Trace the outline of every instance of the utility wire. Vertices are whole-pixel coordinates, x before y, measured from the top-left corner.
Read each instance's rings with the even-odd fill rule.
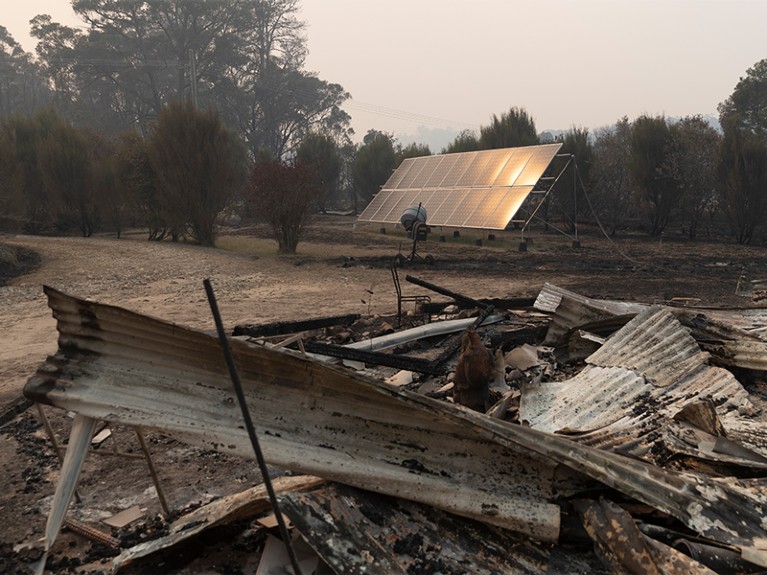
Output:
[[[617,253],[630,262],[652,269],[661,270],[663,268],[654,264],[640,261],[630,256],[620,249],[618,246],[605,230],[595,210],[588,194],[580,173],[576,166],[576,172],[585,197],[590,208],[591,212],[604,236],[610,243]]]

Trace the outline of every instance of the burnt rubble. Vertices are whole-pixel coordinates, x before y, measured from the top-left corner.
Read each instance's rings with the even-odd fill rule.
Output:
[[[236,327],[230,345],[266,461],[294,476],[276,480],[277,501],[292,524],[293,539],[308,544],[299,559],[303,573],[589,573],[612,572],[677,573],[752,573],[767,569],[767,491],[767,436],[761,391],[767,369],[767,308],[714,309],[596,300],[547,284],[532,305],[511,309],[450,291],[408,276],[407,280],[449,299],[441,303],[419,299],[405,303],[431,306],[395,317],[339,317]],[[204,449],[253,458],[218,343],[213,335],[107,305],[84,300],[45,288],[59,330],[59,348],[30,379],[24,392],[27,399],[76,414],[44,537],[35,545],[48,555],[61,528],[99,422],[154,432]],[[167,527],[141,542],[113,538],[103,525],[82,526],[82,536],[119,546],[104,559],[113,572],[226,525],[237,525],[240,532],[274,533],[267,520],[273,503],[260,485],[160,522]],[[262,561],[287,564],[262,535],[247,553],[263,553]],[[45,554],[34,567],[42,573]]]

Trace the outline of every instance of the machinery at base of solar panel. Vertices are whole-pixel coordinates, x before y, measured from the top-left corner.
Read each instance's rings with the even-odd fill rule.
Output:
[[[400,218],[400,222],[406,231],[409,238],[413,240],[411,252],[406,258],[400,251],[395,258],[395,264],[402,265],[409,260],[411,262],[417,259],[431,265],[435,262],[433,256],[429,255],[422,257],[418,252],[418,242],[427,240],[428,235],[431,231],[426,222],[427,218],[427,212],[420,202],[418,205],[412,205],[405,210]]]

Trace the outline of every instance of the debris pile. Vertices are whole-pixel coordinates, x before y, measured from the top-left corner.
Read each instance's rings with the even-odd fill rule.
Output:
[[[476,300],[413,278],[407,279],[451,299],[438,305],[426,298],[410,301],[432,307],[411,316],[427,323],[395,331],[402,319],[342,316],[282,324],[238,326],[230,344],[264,455],[270,464],[302,476],[277,481],[278,504],[310,551],[300,556],[305,573],[755,573],[767,569],[767,437],[762,390],[767,370],[767,309],[710,309],[595,300],[547,284],[532,306],[509,308],[496,301]],[[59,353],[48,358],[25,387],[26,398],[76,413],[42,548],[48,552],[64,522],[83,462],[100,421],[156,431],[199,447],[253,457],[217,340],[212,335],[110,306],[78,299],[46,287],[59,332]],[[259,486],[214,502],[176,520],[161,537],[122,550],[110,563],[115,571],[221,524],[268,515],[272,506]],[[263,574],[281,561],[278,552],[262,547]]]

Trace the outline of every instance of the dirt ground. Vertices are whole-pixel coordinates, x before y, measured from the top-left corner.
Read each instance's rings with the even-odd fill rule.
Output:
[[[296,256],[280,257],[264,228],[228,230],[213,249],[188,244],[146,241],[144,234],[97,238],[0,236],[0,242],[39,254],[39,266],[0,287],[0,416],[5,415],[40,362],[56,350],[55,324],[42,292],[43,285],[197,328],[213,330],[213,323],[201,280],[211,278],[225,325],[291,320],[345,313],[391,314],[397,307],[389,266],[396,253],[410,254],[411,243],[392,229],[381,235],[377,227],[355,230],[353,217],[322,217],[309,230]],[[434,257],[434,265],[416,261],[401,271],[475,298],[509,298],[536,295],[546,281],[590,296],[653,303],[678,298],[697,298],[703,306],[747,305],[749,300],[735,293],[740,279],[764,279],[766,248],[737,246],[730,241],[690,242],[676,236],[653,240],[642,237],[608,240],[589,230],[581,238],[581,249],[574,250],[568,237],[537,232],[524,253],[519,251],[519,233],[500,233],[494,241],[474,233],[455,239],[450,230],[437,230],[419,247],[420,254]],[[9,422],[0,422],[0,458],[4,471],[0,479],[0,572],[15,573],[8,562],[11,547],[41,537],[59,466],[35,408],[28,408]],[[244,488],[260,480],[255,464],[193,449],[153,435],[149,442],[172,509],[177,511]],[[90,522],[137,503],[145,513],[143,533],[121,532],[122,541],[148,536],[146,520],[160,512],[144,462],[117,463],[110,457],[90,457],[80,487],[82,503],[74,505],[69,515]],[[103,549],[65,531],[54,549],[55,572],[98,573],[108,569]],[[164,565],[162,573],[228,573],[255,572],[246,552],[236,561],[214,539],[202,558],[182,566]],[[47,410],[59,438],[65,440],[70,423],[65,414]],[[121,450],[137,451],[137,441],[129,430],[117,430],[114,437]],[[247,530],[226,542],[246,550],[259,544]],[[418,287],[402,282],[406,293],[427,293]],[[447,242],[436,241],[443,232]]]

